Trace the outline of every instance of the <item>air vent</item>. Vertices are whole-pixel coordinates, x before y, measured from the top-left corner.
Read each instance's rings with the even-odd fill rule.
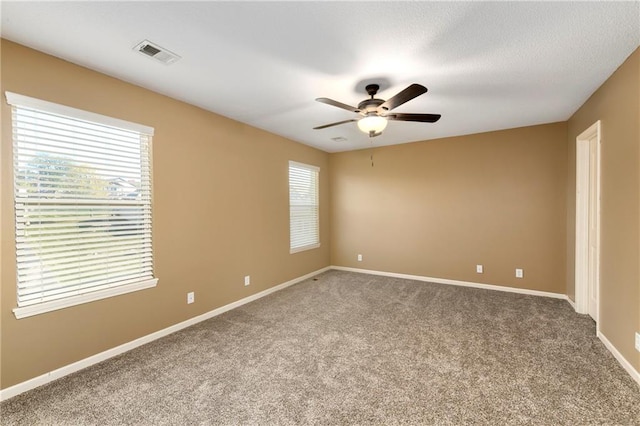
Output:
[[[180,56],[158,45],[147,40],[144,41],[135,46],[133,49],[139,52],[144,55],[154,59],[166,65],[172,64],[181,58]]]
[[[140,50],[140,52],[147,54],[149,56],[154,56],[159,53],[161,52],[161,50],[156,48],[149,44],[144,44]]]
[[[330,139],[336,142],[343,142],[347,140],[345,137],[342,137],[341,136],[332,138]]]

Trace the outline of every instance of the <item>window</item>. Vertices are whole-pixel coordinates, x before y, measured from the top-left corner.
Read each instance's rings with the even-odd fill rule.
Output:
[[[154,286],[158,281],[153,275],[151,235],[151,168],[150,149],[152,128],[7,92],[7,100],[12,107],[17,278],[17,307],[13,313],[20,318]]]
[[[314,166],[298,163],[290,160],[289,166],[290,223],[290,253],[294,253],[319,247],[319,190],[318,184],[319,168]]]

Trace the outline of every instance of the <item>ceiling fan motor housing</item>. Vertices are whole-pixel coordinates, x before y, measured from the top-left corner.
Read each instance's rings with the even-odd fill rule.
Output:
[[[358,110],[365,115],[369,113],[378,113],[378,108],[385,100],[372,98],[373,99],[367,99],[363,101],[358,104]]]
[[[368,94],[371,98],[363,101],[358,104],[358,110],[365,115],[369,115],[372,113],[378,113],[378,107],[386,101],[374,98],[377,93],[379,89],[379,84],[370,84],[365,87]]]

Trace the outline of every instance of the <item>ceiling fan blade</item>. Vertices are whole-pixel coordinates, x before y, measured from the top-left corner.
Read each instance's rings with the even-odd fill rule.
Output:
[[[400,113],[390,114],[385,116],[388,120],[404,121],[425,122],[432,123],[436,122],[441,118],[441,114],[422,114]]]
[[[412,84],[397,94],[380,105],[380,109],[385,111],[389,111],[427,92],[427,88],[421,85],[417,84]]]
[[[360,113],[360,110],[356,108],[340,102],[327,98],[316,98],[316,101],[330,105],[347,110],[352,112],[359,113]]]
[[[351,122],[358,121],[358,119],[348,119],[350,120],[339,121],[341,122],[336,122],[320,126],[312,128],[315,130],[316,129],[322,129],[334,126]]]

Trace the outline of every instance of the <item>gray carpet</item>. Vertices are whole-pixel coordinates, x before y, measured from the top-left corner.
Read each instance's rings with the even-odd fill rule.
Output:
[[[566,301],[554,299],[334,271],[330,271],[309,280],[9,400],[0,405],[2,425],[51,425],[336,424],[433,424],[640,425],[640,389],[595,336],[593,320],[576,314]]]

